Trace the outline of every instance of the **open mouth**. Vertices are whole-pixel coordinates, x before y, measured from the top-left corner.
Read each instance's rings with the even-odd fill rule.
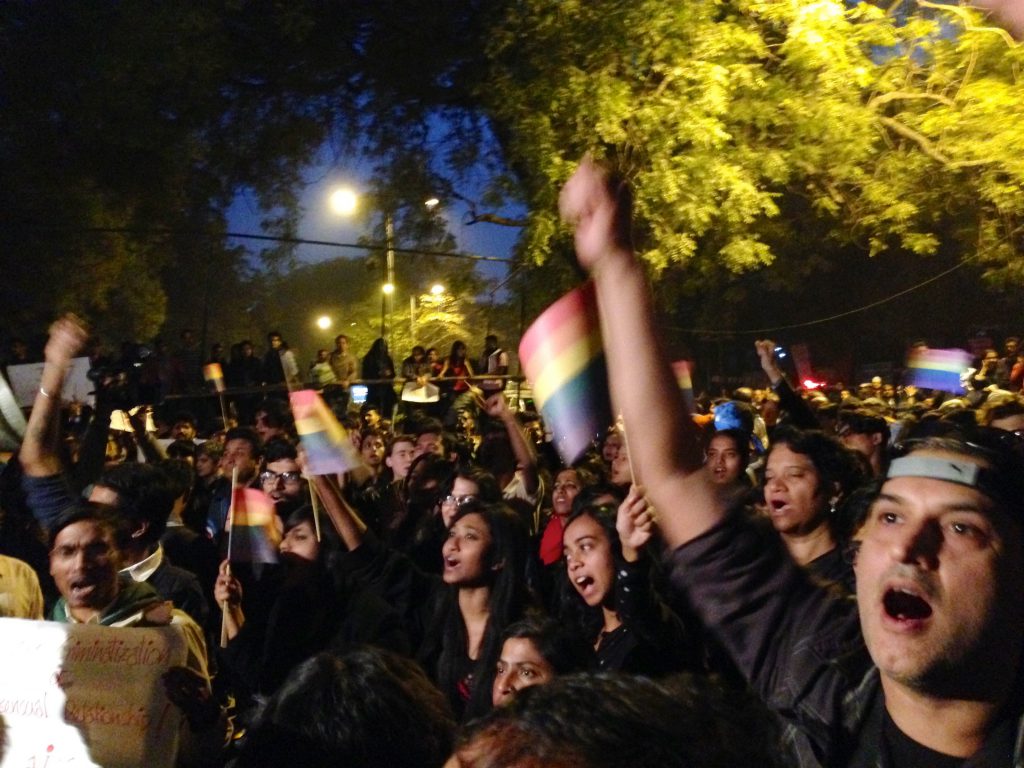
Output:
[[[444,560],[444,564],[446,568],[456,568],[459,564],[459,560],[447,556]]]
[[[88,579],[73,580],[69,585],[71,594],[74,597],[83,597],[95,590],[96,586],[95,581]]]
[[[915,622],[927,620],[932,614],[932,608],[926,600],[914,592],[900,588],[889,588],[883,596],[883,607],[888,617],[901,622]]]
[[[574,584],[577,590],[581,592],[584,592],[595,583],[592,577],[584,575],[585,576],[580,576],[574,579]]]

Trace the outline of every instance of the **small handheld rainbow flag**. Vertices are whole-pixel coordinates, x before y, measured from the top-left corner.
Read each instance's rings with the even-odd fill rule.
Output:
[[[219,363],[211,363],[204,366],[203,370],[204,380],[213,383],[216,391],[220,393],[225,391],[225,386],[222,368]]]
[[[520,361],[533,389],[534,398],[555,438],[555,446],[565,463],[572,463],[606,430],[612,419],[608,392],[607,371],[597,312],[596,294],[592,283],[588,282],[559,299],[540,315],[523,336],[519,349]]]
[[[690,413],[693,413],[695,409],[695,400],[693,392],[692,377],[692,369],[693,363],[688,360],[679,360],[671,363],[674,376],[682,393],[683,398]]]
[[[363,465],[361,459],[346,431],[317,392],[310,390],[299,390],[288,393],[297,431],[306,456],[306,471],[312,475],[322,475],[346,472]]]
[[[953,393],[963,393],[965,389],[962,380],[968,369],[972,358],[969,352],[959,349],[931,349],[923,348],[911,354],[907,361],[907,383],[923,389],[933,389]]]
[[[228,518],[228,559],[237,562],[264,563],[275,563],[278,559],[278,546],[281,539],[273,500],[261,490],[238,486],[234,491]]]

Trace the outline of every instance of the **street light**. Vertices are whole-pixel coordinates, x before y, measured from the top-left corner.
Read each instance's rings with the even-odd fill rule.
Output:
[[[332,321],[330,317],[325,315],[319,317],[316,321],[317,327],[325,331],[329,329],[332,325]]]
[[[393,308],[393,298],[395,278],[394,271],[394,228],[392,211],[381,211],[384,218],[385,240],[385,257],[383,273],[380,337],[391,336]],[[334,212],[340,215],[349,216],[358,208],[359,197],[351,188],[339,187],[332,192],[329,199],[330,206]],[[432,209],[441,203],[437,197],[431,197],[423,203],[428,209]],[[389,347],[393,346],[393,338],[388,338]]]

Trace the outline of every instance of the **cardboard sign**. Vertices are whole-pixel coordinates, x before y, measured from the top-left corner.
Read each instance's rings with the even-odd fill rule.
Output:
[[[22,441],[27,424],[23,413],[13,393],[4,377],[0,375],[0,451],[16,451]]]
[[[0,618],[0,711],[7,742],[0,768],[133,767],[172,768],[177,754],[181,711],[165,697],[161,676],[169,667],[185,664],[186,642],[180,628],[172,626],[151,628],[117,628]]]
[[[38,390],[44,364],[42,362],[8,366],[7,375],[19,405],[23,407],[32,407]],[[93,404],[95,385],[88,378],[87,373],[90,367],[89,357],[74,358],[66,376],[62,391],[62,400],[68,402],[73,400]]]

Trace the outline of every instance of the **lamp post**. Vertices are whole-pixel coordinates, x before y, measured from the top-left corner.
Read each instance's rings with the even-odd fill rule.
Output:
[[[393,213],[389,210],[382,210],[385,234],[385,258],[383,263],[381,309],[380,338],[387,338],[389,348],[393,348],[393,295],[395,288],[395,239]],[[359,197],[353,190],[343,187],[333,190],[329,199],[331,208],[338,214],[346,216],[353,214],[359,203]],[[440,203],[436,197],[424,201],[425,207],[430,211]]]
[[[417,343],[416,334],[416,312],[417,300],[415,294],[411,293],[409,298],[410,314],[410,338],[413,344]],[[436,283],[431,286],[430,291],[431,296],[436,300],[440,300],[445,291],[445,287],[439,283]]]
[[[387,316],[388,344],[389,350],[393,350],[393,306],[394,280],[394,234],[392,214],[386,211],[384,215],[385,237],[385,280],[382,291],[382,307],[381,338],[385,336],[385,306],[386,304]]]

